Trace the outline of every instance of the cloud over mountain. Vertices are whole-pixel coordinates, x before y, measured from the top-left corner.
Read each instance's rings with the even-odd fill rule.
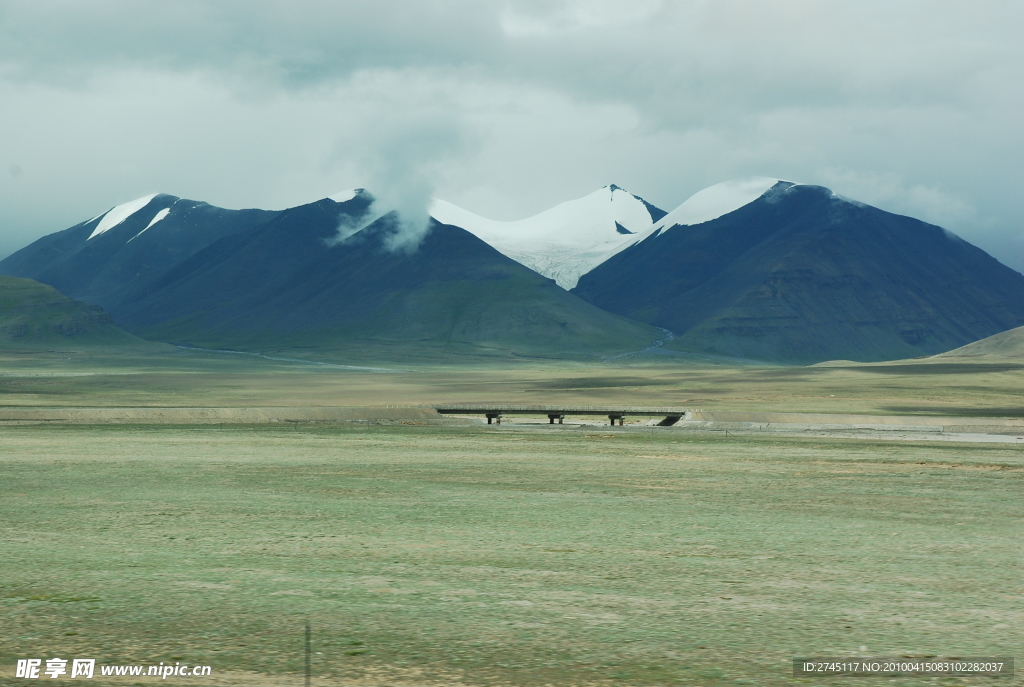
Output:
[[[1019,124],[1024,48],[1016,33],[1024,10],[1014,2],[974,6],[930,3],[684,2],[396,2],[134,2],[106,0],[84,4],[44,0],[5,4],[0,15],[0,125],[16,132],[0,161],[0,254],[52,229],[78,220],[78,208],[94,203],[94,211],[164,188],[229,207],[289,207],[340,188],[371,185],[375,159],[387,168],[396,148],[372,135],[379,125],[410,134],[396,138],[429,153],[420,167],[429,171],[419,189],[433,186],[438,195],[479,214],[506,220],[520,219],[614,181],[667,208],[720,179],[769,173],[824,182],[875,205],[948,226],[1019,267],[1024,267],[1024,203],[1017,192],[1023,180],[1018,162],[1024,141]]]

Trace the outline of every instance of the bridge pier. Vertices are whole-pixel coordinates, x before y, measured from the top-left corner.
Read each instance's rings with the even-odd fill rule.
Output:
[[[619,426],[623,426],[624,419],[625,415],[623,414],[609,414],[608,416],[610,420],[610,425],[614,426],[617,419],[619,422]]]
[[[492,424],[492,420],[499,425],[501,424],[501,414],[497,413],[488,413],[486,414],[488,425]]]
[[[548,414],[549,424],[554,424],[557,418],[558,424],[563,424],[564,415],[558,414]]]

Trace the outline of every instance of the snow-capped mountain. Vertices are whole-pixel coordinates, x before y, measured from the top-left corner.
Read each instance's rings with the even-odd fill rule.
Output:
[[[613,184],[602,188],[582,198],[565,202],[534,216],[518,221],[498,221],[485,218],[439,199],[434,201],[429,214],[440,222],[463,228],[486,242],[505,255],[551,279],[566,290],[574,288],[581,276],[650,232],[654,225],[665,213],[641,198]]]
[[[149,195],[124,203],[73,227],[42,238],[0,262],[0,273],[39,280],[70,297],[101,305],[129,331],[156,339],[225,346],[300,345],[376,340],[409,346],[464,346],[549,354],[626,350],[666,328],[677,336],[661,348],[776,361],[813,362],[832,359],[881,360],[936,353],[1024,324],[1024,277],[944,229],[847,199],[823,187],[768,178],[727,181],[698,192],[668,214],[614,185],[517,222],[494,222],[437,199],[431,206],[435,223],[413,251],[396,251],[392,240],[403,227],[363,189],[353,189],[286,211],[226,210],[164,194]]]
[[[675,226],[692,226],[713,220],[736,210],[758,199],[779,183],[794,184],[782,180],[764,177],[753,177],[742,179],[726,181],[701,190],[659,220],[641,239],[660,233]]]
[[[659,221],[648,234],[582,276],[573,292],[601,308],[673,331],[678,336],[664,347],[763,360],[814,362],[832,359],[881,360],[933,354],[1024,324],[1024,277],[945,229],[847,199],[824,187],[763,178],[722,183],[699,192]]]
[[[119,205],[71,228],[43,237],[0,262],[0,272],[13,276],[28,277],[52,286],[68,296],[112,308],[124,297],[133,297],[150,282],[218,240],[261,224],[277,216],[277,212],[258,210],[228,210],[166,194],[151,194]]]
[[[402,228],[393,215],[374,207],[373,195],[355,188],[312,203],[278,212],[224,210],[158,193],[125,203],[67,230],[41,239],[0,262],[0,273],[31,277],[107,309],[119,325],[140,336],[206,347],[343,350],[349,356],[356,346],[387,348],[389,355],[416,356],[445,351],[485,355],[555,355],[582,356],[625,352],[650,345],[661,334],[657,329],[613,315],[579,299],[461,228],[435,224],[413,251],[393,250],[391,240]]]

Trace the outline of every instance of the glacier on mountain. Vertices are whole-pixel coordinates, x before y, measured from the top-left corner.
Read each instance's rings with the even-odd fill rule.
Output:
[[[563,203],[532,217],[516,221],[498,221],[488,219],[436,198],[430,209],[430,215],[443,224],[453,225],[469,231],[505,255],[551,279],[566,290],[574,288],[581,276],[647,234],[655,224],[649,205],[640,198],[615,185],[609,185],[581,198]]]
[[[640,198],[614,185],[607,186],[585,197],[564,203],[532,217],[518,221],[504,222],[487,219],[436,198],[429,213],[438,221],[466,229],[504,254],[539,273],[555,280],[558,285],[568,290],[576,286],[580,277],[621,251],[649,237],[676,226],[687,226],[708,222],[738,209],[758,199],[782,180],[764,177],[753,177],[723,182],[697,192],[675,209],[661,217],[653,218],[647,203]]]

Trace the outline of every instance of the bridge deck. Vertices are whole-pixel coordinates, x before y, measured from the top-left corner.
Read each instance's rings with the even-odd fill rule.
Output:
[[[445,414],[482,414],[495,412],[508,415],[517,414],[527,415],[534,414],[560,413],[566,415],[596,415],[621,414],[637,416],[647,416],[684,415],[687,409],[670,407],[601,406],[539,405],[495,405],[473,404],[451,404],[435,407],[438,413]]]
[[[493,418],[499,420],[504,415],[546,415],[552,424],[556,418],[560,423],[564,416],[607,416],[613,425],[616,419],[621,425],[625,416],[654,417],[665,417],[661,424],[672,425],[686,414],[685,408],[661,407],[611,406],[532,405],[449,404],[434,407],[439,414],[460,415],[486,415],[489,425]]]

